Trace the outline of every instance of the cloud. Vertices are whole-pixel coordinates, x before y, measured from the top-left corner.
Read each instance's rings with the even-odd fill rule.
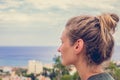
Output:
[[[103,10],[108,10],[110,9],[114,10],[115,8],[112,4],[112,3],[116,3],[118,1],[116,0],[108,0],[104,1],[102,0],[98,1],[94,0],[89,1],[87,0],[88,1],[76,0],[77,1],[71,0],[57,0],[59,1],[53,0],[52,1],[46,0],[47,1],[41,0],[35,0],[37,1],[31,0],[3,0],[4,4],[2,4],[0,8],[2,8],[2,10],[6,9],[4,10],[6,11],[1,11],[0,14],[0,21],[5,22],[9,22],[7,23],[14,22],[12,23],[17,22],[23,22],[28,23],[40,21],[38,22],[46,22],[53,23],[51,19],[52,18],[54,17],[55,19],[60,20],[65,20],[66,17],[67,19],[70,15],[74,15],[74,12],[78,13],[84,9],[84,11],[89,10],[91,10],[98,9],[102,11]],[[57,11],[58,9],[58,12],[54,12],[54,11],[55,7]],[[78,11],[79,7],[81,10]],[[90,12],[92,13],[92,12],[94,13],[95,11]],[[34,11],[36,10],[37,12]],[[64,18],[63,16],[64,13]],[[98,3],[100,4],[97,4]],[[26,13],[27,12],[29,13]]]
[[[1,0],[0,3],[0,39],[1,37],[0,45],[57,45],[57,41],[59,40],[58,36],[59,38],[61,31],[69,18],[82,14],[91,14],[95,15],[102,12],[114,12],[119,14],[117,15],[120,15],[120,11],[118,10],[120,7],[119,5],[120,1],[118,0],[98,0],[100,1],[92,0],[56,0],[58,1],[54,0]],[[116,42],[120,45],[120,38],[118,38],[118,37],[120,30],[119,28],[116,35],[115,33],[115,38]]]
[[[59,33],[59,30],[54,28],[55,29],[51,29],[45,28],[47,29],[41,29],[41,28],[37,30],[32,29],[34,30],[31,29],[27,30],[21,29],[23,30],[20,30],[18,29],[10,31],[10,30],[5,31],[5,32],[4,34],[0,34],[0,40],[1,38],[0,42],[0,46],[17,46],[15,45],[20,46],[50,46],[48,45],[52,46],[56,46],[58,43],[59,37],[58,39],[59,35],[58,37]]]
[[[105,9],[113,9],[115,8],[114,5],[111,4],[115,4],[119,3],[119,0],[98,0],[100,1],[92,0],[83,0],[85,1],[81,0],[56,0],[58,1],[54,0],[34,0],[36,1],[32,0],[2,0],[1,2],[2,4],[0,5],[0,9],[11,8],[23,8],[36,9],[43,10],[54,7],[57,7],[64,10],[65,8],[65,10],[69,10],[71,7],[76,6],[82,8],[86,8],[84,7],[90,8]]]
[[[1,0],[0,4],[1,3],[3,4],[0,5],[0,9],[12,8],[16,8],[20,6],[22,3],[22,1],[18,0],[20,1],[16,0]]]
[[[105,9],[114,9],[114,6],[112,4],[120,1],[116,0],[99,0],[101,1],[92,0],[88,1],[90,0],[83,0],[85,1],[81,0],[56,0],[58,1],[54,0],[45,0],[47,1],[41,0],[35,0],[37,1],[31,0],[25,0],[26,3],[30,4],[34,7],[38,9],[45,9],[55,7],[57,7],[64,10],[69,10],[71,7],[76,6],[81,8],[85,8],[85,7],[89,8],[93,8],[102,9],[100,10]]]
[[[48,1],[42,0],[35,0],[37,1],[31,0],[26,0],[27,3],[29,3],[38,9],[44,9],[52,7],[58,7],[63,9],[67,9],[69,6],[67,5],[72,3],[72,2],[68,0],[56,0],[58,1],[54,0],[46,0]]]
[[[0,14],[0,18],[1,22],[0,23],[26,23],[24,24],[31,23],[29,24],[36,22],[34,23],[39,22],[41,22],[52,23],[51,18],[53,15],[51,14],[36,14],[38,13],[34,14],[29,14],[14,12],[8,12],[10,13],[5,12],[1,12]]]
[[[120,36],[119,38],[120,30],[120,22],[119,22],[116,29],[115,34],[113,35],[115,39],[115,44],[119,46],[120,46]]]

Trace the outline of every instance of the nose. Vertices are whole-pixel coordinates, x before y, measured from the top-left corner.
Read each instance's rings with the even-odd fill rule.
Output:
[[[59,52],[60,52],[60,47],[56,50]]]

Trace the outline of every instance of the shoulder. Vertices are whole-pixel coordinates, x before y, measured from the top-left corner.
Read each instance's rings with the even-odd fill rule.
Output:
[[[112,76],[107,73],[99,73],[101,74],[94,75],[88,78],[88,80],[114,80]]]

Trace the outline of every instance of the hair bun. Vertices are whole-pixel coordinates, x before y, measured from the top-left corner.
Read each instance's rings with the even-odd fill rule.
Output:
[[[115,14],[110,14],[110,15],[114,21],[119,22],[119,17]]]
[[[116,25],[117,27],[117,22],[119,22],[119,17],[115,14],[111,13],[113,14],[107,13],[105,13],[99,16],[99,18],[100,24],[102,28],[100,29],[106,29],[110,32],[114,32],[113,33],[115,32]]]

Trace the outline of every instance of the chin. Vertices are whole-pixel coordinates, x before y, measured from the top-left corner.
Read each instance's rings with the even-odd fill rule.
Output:
[[[71,65],[72,64],[62,61],[62,65],[67,66]]]
[[[62,65],[67,66],[66,64],[62,62]]]

